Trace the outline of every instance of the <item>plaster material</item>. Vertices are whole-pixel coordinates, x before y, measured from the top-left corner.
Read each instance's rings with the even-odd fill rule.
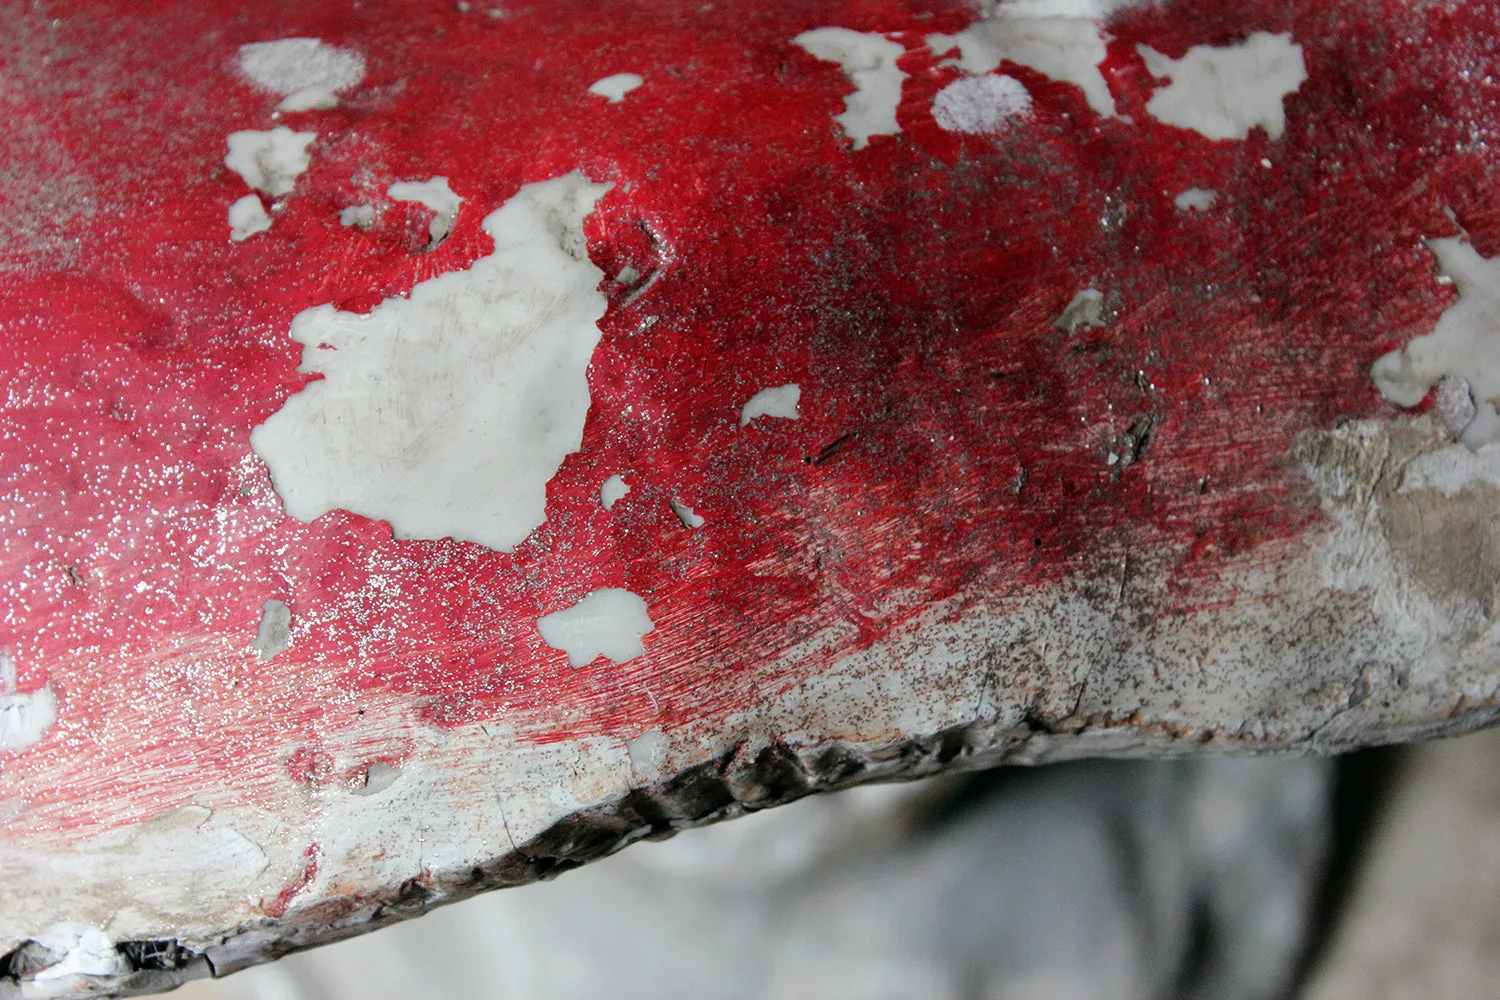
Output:
[[[288,515],[307,522],[338,508],[387,521],[398,538],[454,538],[502,550],[513,548],[544,520],[545,486],[565,457],[578,448],[589,401],[586,373],[606,304],[597,286],[604,274],[586,257],[582,221],[611,185],[591,183],[577,172],[526,186],[482,222],[495,250],[466,269],[420,282],[406,298],[390,299],[363,316],[325,305],[304,311],[292,322],[291,337],[305,346],[299,371],[323,374],[291,398],[251,434],[252,446],[268,467]]]
[[[0,751],[18,751],[38,743],[55,724],[57,717],[57,698],[50,686],[44,685],[33,692],[23,693],[17,691],[17,679],[14,661],[4,652],[0,650]]]
[[[1207,189],[1194,187],[1183,190],[1174,199],[1174,205],[1179,211],[1201,213],[1210,210],[1217,202],[1217,193]]]
[[[1436,258],[1440,274],[1452,280],[1459,298],[1445,311],[1431,333],[1418,337],[1401,349],[1384,354],[1371,368],[1371,376],[1384,397],[1403,407],[1416,407],[1442,378],[1456,379],[1468,388],[1474,414],[1461,429],[1461,441],[1472,449],[1500,441],[1500,302],[1500,258],[1484,258],[1463,238],[1428,239],[1427,246]]]
[[[283,111],[301,111],[335,106],[337,93],[355,86],[364,78],[365,60],[358,52],[339,48],[310,37],[295,37],[241,45],[237,62],[239,71],[261,88],[286,98],[278,108]]]
[[[445,239],[454,225],[463,199],[452,190],[446,177],[436,176],[422,182],[397,182],[390,185],[387,190],[388,197],[396,201],[413,202],[423,205],[435,214],[429,224],[429,247],[434,247]]]
[[[315,132],[295,132],[283,125],[266,131],[245,130],[231,133],[227,139],[228,151],[224,160],[225,165],[241,176],[247,185],[276,198],[292,192],[298,177],[311,165],[308,147],[316,137]]]
[[[627,94],[643,85],[645,79],[636,73],[618,73],[599,79],[589,86],[588,91],[607,100],[611,105],[623,102]]]
[[[801,390],[798,384],[793,383],[759,390],[745,402],[741,409],[739,423],[742,428],[761,416],[795,420],[800,418],[800,407]]]
[[[228,222],[231,228],[231,241],[242,241],[255,234],[269,230],[273,221],[266,212],[259,196],[255,194],[248,194],[231,204],[228,210]]]
[[[838,27],[824,27],[805,32],[795,37],[791,42],[816,58],[838,64],[857,89],[845,98],[845,110],[835,117],[856,150],[867,146],[872,136],[898,134],[901,130],[896,115],[906,74],[896,66],[904,50],[902,45],[874,32],[860,32]]]
[[[566,652],[570,666],[581,667],[602,656],[616,663],[627,662],[645,654],[641,639],[654,629],[644,599],[622,588],[604,588],[593,592],[569,607],[539,618],[535,626],[550,647]]]
[[[262,661],[269,661],[291,646],[291,626],[292,618],[290,609],[283,601],[270,599],[264,602],[255,640],[254,648]]]
[[[630,492],[630,487],[619,473],[609,476],[600,486],[600,504],[606,510],[611,510],[617,502]]]
[[[1017,79],[1001,74],[989,74],[958,80],[939,91],[933,102],[932,114],[939,126],[949,131],[980,134],[998,132],[1017,117],[1024,115],[1031,107],[1030,95]]]
[[[1101,26],[1090,16],[1037,15],[1001,6],[988,19],[984,19],[955,34],[933,34],[926,37],[933,54],[941,56],[958,49],[952,64],[974,77],[994,72],[1005,60],[1032,68],[1053,79],[1078,86],[1091,110],[1104,117],[1116,115],[1115,101],[1099,68],[1107,53]]]
[[[1301,45],[1293,42],[1289,33],[1255,32],[1238,44],[1226,46],[1195,45],[1181,59],[1173,59],[1144,44],[1136,48],[1153,76],[1170,78],[1170,83],[1157,91],[1147,104],[1147,112],[1159,121],[1196,131],[1211,140],[1246,139],[1254,127],[1261,126],[1272,140],[1281,138],[1286,124],[1285,99],[1296,92],[1308,78]]]

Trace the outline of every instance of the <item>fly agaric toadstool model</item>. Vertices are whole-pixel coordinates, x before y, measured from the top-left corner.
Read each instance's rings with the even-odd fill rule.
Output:
[[[0,996],[151,990],[363,931],[471,893],[545,877],[638,840],[849,783],[1090,754],[1321,751],[1456,732],[1495,720],[1500,672],[1500,45],[1497,0],[1448,5],[1382,0],[965,3],[544,2],[9,2],[0,5],[0,387],[0,948],[9,950]]]

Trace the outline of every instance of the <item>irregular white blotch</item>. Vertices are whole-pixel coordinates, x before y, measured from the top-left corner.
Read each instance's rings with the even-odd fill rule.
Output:
[[[616,502],[630,492],[630,488],[619,474],[615,474],[606,479],[600,488],[600,502],[605,510],[610,510]]]
[[[965,72],[976,76],[992,73],[1004,60],[1027,66],[1055,80],[1079,86],[1089,107],[1103,117],[1116,114],[1114,99],[1098,66],[1106,57],[1105,39],[1092,16],[1036,16],[1002,7],[991,16],[954,35],[932,34],[926,39],[934,55],[943,55],[956,47],[960,53],[954,64]]]
[[[1174,200],[1175,207],[1180,211],[1205,212],[1212,208],[1217,199],[1217,194],[1212,190],[1194,187],[1186,189],[1177,195]]]
[[[826,27],[803,32],[791,41],[816,58],[837,63],[857,89],[845,98],[845,110],[835,117],[856,149],[864,148],[873,135],[894,135],[901,131],[896,115],[906,74],[897,68],[897,61],[904,51],[902,45],[874,32],[864,33],[837,27]]]
[[[253,647],[262,661],[269,661],[291,646],[291,612],[289,607],[281,600],[271,599],[264,602],[255,640]]]
[[[316,38],[295,37],[243,45],[239,47],[238,66],[244,75],[264,89],[285,96],[317,89],[331,95],[356,85],[364,78],[365,59],[358,53],[328,45]]]
[[[740,426],[745,426],[758,417],[765,416],[795,420],[800,418],[799,404],[801,393],[799,384],[793,383],[760,390],[749,398],[742,406],[740,417]]]
[[[353,205],[340,210],[339,219],[341,225],[347,227],[367,228],[373,223],[376,213],[374,207],[369,205]]]
[[[1419,455],[1405,466],[1399,493],[1420,489],[1434,489],[1449,497],[1457,495],[1469,486],[1484,485],[1500,487],[1500,443],[1490,443],[1471,450],[1461,443]]]
[[[233,202],[228,209],[228,222],[231,228],[231,241],[242,241],[255,234],[266,231],[271,227],[271,218],[265,210],[259,195],[249,194]]]
[[[997,74],[960,79],[943,88],[935,97],[932,108],[933,116],[938,125],[948,131],[979,134],[997,132],[1013,118],[1030,110],[1031,99],[1023,84],[1011,77]]]
[[[315,110],[327,110],[337,107],[338,99],[333,90],[323,86],[312,86],[293,92],[278,103],[276,110],[280,112],[294,113]]]
[[[29,694],[16,691],[16,672],[14,663],[6,653],[0,651],[0,750],[11,751],[24,749],[37,743],[56,722],[56,696],[48,684]]]
[[[1136,46],[1149,72],[1158,77],[1169,77],[1171,82],[1157,91],[1147,103],[1147,112],[1162,122],[1194,130],[1212,140],[1245,139],[1253,127],[1260,124],[1272,140],[1281,137],[1285,127],[1284,99],[1296,91],[1307,78],[1302,46],[1291,41],[1290,33],[1256,32],[1238,44],[1221,47],[1201,45],[1191,47],[1183,57],[1175,60],[1145,45]]]
[[[432,210],[435,214],[429,225],[430,245],[434,246],[442,242],[451,230],[463,199],[453,192],[446,177],[436,176],[424,182],[394,182],[387,190],[388,196],[397,201],[416,202]]]
[[[684,527],[694,529],[702,527],[706,522],[704,517],[695,513],[692,507],[673,497],[669,502],[672,510]]]
[[[1463,238],[1442,238],[1425,241],[1437,258],[1441,273],[1452,280],[1460,296],[1440,317],[1432,332],[1411,341],[1405,348],[1385,354],[1372,365],[1371,376],[1381,393],[1393,403],[1408,407],[1417,406],[1440,379],[1447,375],[1466,383],[1475,409],[1459,439],[1471,449],[1500,440],[1500,311],[1500,256],[1485,259]]]
[[[645,781],[658,776],[665,761],[669,743],[664,733],[657,728],[645,732],[633,739],[626,740],[626,746],[633,775],[639,780]]]
[[[571,667],[587,665],[601,655],[617,663],[627,662],[644,654],[642,638],[654,628],[643,599],[630,591],[619,588],[604,588],[591,593],[569,608],[539,618],[536,626],[547,646],[566,652]]]
[[[393,785],[401,775],[401,769],[397,766],[380,761],[376,761],[369,764],[365,769],[365,780],[362,786],[353,790],[353,794],[361,796],[371,796],[376,795]]]
[[[1102,293],[1096,289],[1088,288],[1078,292],[1054,321],[1052,326],[1071,334],[1080,329],[1097,328],[1105,325]]]
[[[72,975],[113,976],[129,971],[129,964],[103,931],[91,925],[74,922],[61,922],[53,925],[35,936],[33,940],[48,951],[61,956],[60,960],[34,973],[33,978],[38,981],[52,980]]]
[[[629,92],[641,86],[644,82],[642,77],[633,73],[619,73],[597,80],[587,88],[590,93],[606,98],[610,104],[621,103]]]
[[[268,131],[238,131],[230,134],[227,141],[229,151],[224,160],[225,165],[240,175],[249,186],[276,197],[290,193],[298,176],[308,168],[311,159],[306,149],[317,136],[312,132],[295,132],[282,125]]]
[[[415,285],[408,297],[388,300],[363,316],[325,305],[308,309],[294,318],[290,336],[305,346],[299,372],[322,373],[252,432],[251,445],[268,467],[287,514],[305,522],[337,508],[389,521],[396,538],[455,538],[509,551],[544,520],[545,487],[566,456],[579,448],[589,401],[587,370],[607,303],[597,287],[603,273],[588,260],[582,222],[611,185],[593,184],[577,172],[526,186],[481,223],[495,249],[466,271],[444,274]]]

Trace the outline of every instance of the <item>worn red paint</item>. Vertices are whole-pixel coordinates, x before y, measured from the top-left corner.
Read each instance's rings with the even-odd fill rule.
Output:
[[[309,887],[316,878],[319,871],[320,845],[315,843],[306,849],[303,856],[307,859],[303,870],[294,881],[286,886],[269,902],[262,900],[258,906],[266,916],[277,918],[283,917],[295,899]]]
[[[1033,115],[1000,138],[953,136],[931,120],[932,95],[958,75],[924,48],[927,33],[962,29],[974,16],[963,3],[518,3],[494,18],[447,3],[258,4],[97,1],[32,5],[5,13],[0,238],[0,645],[14,653],[24,690],[49,681],[60,694],[61,721],[46,741],[4,761],[0,795],[26,799],[17,829],[90,831],[192,801],[203,788],[253,801],[268,781],[335,775],[318,748],[329,733],[359,732],[362,699],[397,692],[439,726],[498,718],[541,741],[726,716],[826,665],[780,654],[834,621],[874,642],[936,598],[1041,586],[1142,551],[1165,562],[1183,609],[1226,558],[1290,543],[1316,523],[1287,450],[1296,431],[1387,411],[1365,374],[1374,358],[1427,330],[1449,300],[1419,239],[1453,232],[1450,207],[1487,253],[1500,244],[1493,124],[1500,120],[1495,2],[1452,9],[1354,0],[1183,2],[1120,14],[1104,69],[1124,118],[1100,120],[1075,88],[1007,64],[1034,95]],[[661,275],[643,296],[610,284],[583,445],[548,485],[548,521],[511,555],[447,541],[393,541],[384,524],[337,512],[307,526],[284,517],[247,436],[304,383],[287,329],[297,311],[326,302],[362,311],[489,251],[478,221],[519,188],[577,168],[616,185],[588,222],[589,255],[605,271]],[[310,35],[366,54],[368,75],[338,109],[282,117],[317,134],[311,164],[266,234],[231,244],[224,210],[247,189],[221,164],[229,131],[271,127],[275,101],[234,74],[238,44]],[[1255,30],[1289,31],[1305,48],[1309,79],[1287,102],[1289,126],[1281,141],[1216,142],[1152,121],[1144,107],[1154,85],[1134,49],[1229,43]],[[851,87],[839,69],[788,44],[800,31],[828,25],[887,32],[907,45],[900,133],[853,152],[833,121]],[[573,669],[535,633],[534,619],[605,585],[645,595],[657,627],[641,660]],[[398,205],[369,233],[340,226],[339,208],[378,198],[390,181],[442,174],[467,202],[449,239],[428,253],[420,210]],[[738,428],[738,406],[757,389],[794,381],[803,387],[803,420]],[[286,600],[303,627],[293,648],[262,665],[249,650],[264,599]],[[1105,290],[1114,317],[1106,328],[1065,335],[1050,322],[1081,287]],[[629,70],[647,83],[615,106],[585,92],[596,78]],[[1152,439],[1138,462],[1106,464],[1134,421],[1150,420]],[[1171,199],[1187,186],[1217,190],[1223,210],[1184,218]],[[629,473],[631,493],[605,513],[596,489],[612,473]],[[684,530],[668,506],[679,496],[708,521]]]

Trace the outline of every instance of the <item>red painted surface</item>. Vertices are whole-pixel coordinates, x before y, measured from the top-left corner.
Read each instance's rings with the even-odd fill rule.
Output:
[[[963,29],[974,17],[961,3],[555,2],[507,5],[499,18],[445,3],[93,3],[5,4],[0,81],[0,198],[0,646],[15,656],[22,691],[52,684],[61,719],[43,742],[0,763],[0,796],[25,798],[16,829],[90,831],[190,802],[206,788],[245,802],[298,768],[338,781],[318,755],[330,733],[359,733],[364,698],[408,694],[438,726],[498,719],[541,741],[722,718],[826,665],[779,654],[834,621],[872,642],[939,597],[1042,587],[1135,549],[1164,555],[1182,611],[1226,559],[1295,544],[1317,516],[1287,449],[1296,431],[1389,411],[1366,375],[1372,360],[1429,329],[1449,300],[1419,239],[1454,232],[1450,207],[1484,254],[1500,251],[1494,123],[1500,120],[1500,3],[1452,9],[1350,0],[1181,2],[1119,15],[1104,68],[1123,118],[1099,119],[1075,88],[1007,63],[1035,99],[1031,115],[999,137],[950,135],[931,119],[932,96],[958,75],[926,51],[927,33]],[[524,185],[577,169],[615,184],[588,223],[590,258],[609,276],[627,266],[660,279],[634,300],[614,285],[589,377],[592,403],[582,445],[548,485],[547,523],[510,554],[450,541],[393,541],[385,524],[338,512],[306,525],[284,517],[248,434],[304,383],[287,329],[297,312],[323,302],[361,311],[489,252],[479,221]],[[282,115],[280,123],[318,132],[310,165],[264,235],[231,243],[224,212],[247,188],[222,162],[228,132],[272,127],[275,101],[235,73],[240,43],[309,35],[365,54],[368,74],[336,110]],[[1256,30],[1289,31],[1304,47],[1309,79],[1288,101],[1285,137],[1218,142],[1152,120],[1140,42],[1177,57],[1191,44],[1229,44]],[[852,84],[789,40],[822,25],[887,32],[907,46],[900,134],[853,151],[834,121]],[[644,595],[656,625],[639,660],[573,669],[536,634],[534,619],[607,585]],[[396,204],[369,233],[339,225],[339,208],[380,199],[388,183],[439,175],[466,201],[451,237],[428,253],[423,210]],[[300,626],[295,645],[265,665],[249,649],[265,599],[288,602]],[[803,419],[738,426],[739,405],[759,388],[800,383]],[[1069,336],[1050,324],[1078,289],[1105,290],[1111,323]],[[1105,456],[1141,418],[1154,423],[1141,461],[1110,466]],[[620,105],[586,93],[594,79],[628,70],[647,80]],[[1224,210],[1187,217],[1171,201],[1187,186],[1216,190]],[[607,513],[596,490],[619,471],[633,490]],[[708,519],[698,531],[679,525],[671,496]]]

